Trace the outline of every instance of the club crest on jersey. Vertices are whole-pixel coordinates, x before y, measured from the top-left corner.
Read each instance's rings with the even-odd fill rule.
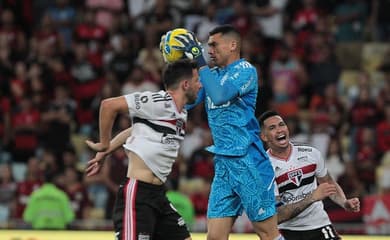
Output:
[[[303,176],[303,172],[302,169],[298,169],[294,170],[288,173],[288,177],[292,183],[293,182],[296,186],[299,186],[301,182]]]
[[[176,134],[180,135],[183,130],[185,130],[185,124],[183,120],[182,119],[178,119],[176,122]]]

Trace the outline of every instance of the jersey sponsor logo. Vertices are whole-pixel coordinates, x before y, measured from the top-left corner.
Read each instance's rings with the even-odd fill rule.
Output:
[[[308,156],[300,156],[302,157],[298,157],[297,160],[300,161],[307,161],[308,160]]]
[[[241,87],[241,92],[243,92],[251,85],[252,79],[252,77],[249,81],[242,86]]]
[[[214,104],[209,96],[207,96],[207,104],[209,109],[213,109],[224,108],[230,106],[230,101],[229,101],[224,104],[218,106]]]
[[[312,152],[312,149],[310,148],[298,147],[298,152]]]
[[[135,94],[134,97],[135,107],[138,111],[141,107],[140,104],[140,94]]]
[[[289,204],[290,203],[299,201],[307,197],[312,191],[309,192],[300,194],[299,194],[295,196],[292,193],[288,192],[283,192],[280,196],[281,202],[285,204]]]
[[[298,170],[294,170],[290,172],[288,172],[288,177],[292,183],[293,182],[296,186],[299,186],[301,182],[303,176],[303,172],[302,169],[296,169]]]

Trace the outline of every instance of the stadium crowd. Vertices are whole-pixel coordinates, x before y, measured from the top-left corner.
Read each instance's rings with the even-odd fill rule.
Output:
[[[84,139],[97,139],[99,104],[102,99],[138,91],[162,89],[160,75],[164,63],[158,47],[161,35],[175,27],[184,27],[194,32],[207,51],[208,32],[217,25],[228,23],[236,27],[243,36],[242,55],[258,68],[260,86],[256,112],[258,116],[267,109],[277,110],[287,121],[294,141],[310,143],[323,153],[330,173],[339,183],[349,197],[363,197],[369,194],[390,192],[390,14],[390,2],[385,0],[296,0],[292,1],[284,0],[144,0],[87,0],[83,1],[61,0],[2,0],[0,7],[0,222],[5,223],[12,219],[21,219],[28,199],[32,192],[42,185],[45,170],[50,169],[55,176],[56,185],[66,192],[71,201],[77,219],[111,219],[111,212],[118,185],[126,173],[127,159],[122,148],[110,156],[99,176],[85,178],[83,171],[86,163],[94,154],[85,146]],[[168,184],[189,198],[194,206],[194,214],[199,219],[205,216],[213,169],[212,156],[203,149],[212,142],[203,107],[199,106],[190,112],[186,135],[180,155]],[[131,120],[122,115],[113,126],[116,133],[131,126]],[[357,215],[347,220],[361,222],[363,216]],[[337,210],[335,206],[326,203],[328,211]],[[8,224],[0,224],[6,227],[15,227]]]

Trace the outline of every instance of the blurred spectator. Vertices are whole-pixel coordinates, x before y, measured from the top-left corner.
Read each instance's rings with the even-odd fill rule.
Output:
[[[316,24],[319,16],[318,15],[318,11],[316,8],[316,0],[303,0],[302,3],[303,3],[303,7],[298,10],[295,14],[292,25],[297,31],[308,28],[313,28]]]
[[[136,59],[136,53],[133,48],[132,43],[129,36],[124,35],[120,35],[115,39],[119,43],[113,44],[113,54],[108,64],[108,68],[114,73],[120,84],[123,84],[128,76],[131,72],[133,68],[134,64],[134,59]],[[159,52],[159,56],[161,55]]]
[[[69,90],[65,85],[56,85],[54,89],[54,98],[50,102],[47,107],[42,113],[41,119],[42,123],[42,137],[41,137],[43,146],[50,149],[60,156],[65,149],[69,147],[72,129],[71,128],[74,124],[74,117],[76,109],[76,102],[72,99],[70,95]]]
[[[15,202],[17,185],[13,176],[11,165],[6,163],[0,163],[0,222],[5,222],[14,217],[15,216],[16,204]]]
[[[19,104],[24,95],[27,93],[28,89],[28,82],[27,67],[24,61],[17,61],[15,65],[15,70],[14,77],[10,79],[10,93],[12,100],[14,104]]]
[[[359,147],[359,134],[359,130],[364,127],[369,127],[373,128],[377,124],[379,117],[377,109],[375,103],[370,95],[370,89],[366,88],[367,87],[363,87],[359,89],[359,94],[356,100],[354,101],[352,106],[349,111],[349,115],[348,122],[351,124],[350,129],[351,133],[350,134],[351,142],[350,146],[351,156],[354,160]]]
[[[218,0],[217,3],[215,11],[216,11],[215,17],[215,21],[219,24],[224,24],[228,23],[231,18],[234,14],[234,7],[235,3],[231,0]]]
[[[381,41],[385,42],[390,40],[390,17],[388,13],[388,11],[390,8],[390,1],[386,0],[372,0],[371,3],[372,3],[371,10],[371,31],[373,31],[375,35],[374,41],[375,40]]]
[[[370,76],[370,72],[361,71],[358,75],[357,80],[357,84],[355,84],[349,87],[347,92],[348,96],[348,100],[347,104],[351,107],[351,103],[355,102],[359,98],[360,90],[361,89],[367,89],[368,93],[368,97],[373,100],[374,100],[374,96],[378,96],[380,89],[381,86],[373,84],[374,83]]]
[[[42,185],[42,174],[39,162],[39,159],[35,157],[32,157],[28,160],[27,165],[26,175],[23,181],[18,182],[17,188],[16,207],[16,212],[15,217],[18,218],[22,218],[22,215],[24,211],[26,204],[32,192]]]
[[[158,44],[161,36],[178,25],[180,21],[179,17],[180,17],[178,13],[172,5],[171,5],[169,0],[154,0],[155,4],[147,11],[145,13],[142,17],[143,22],[145,23],[144,28],[138,30],[148,33],[148,37],[156,40],[155,45],[156,47]]]
[[[16,25],[14,13],[11,10],[7,9],[3,9],[1,12],[0,34],[0,38],[2,38],[6,39],[6,45],[10,50],[12,55],[19,58],[23,55],[27,47],[26,38],[23,31],[21,30],[19,26]]]
[[[147,75],[144,70],[143,65],[138,65],[134,66],[131,73],[128,77],[125,83],[122,85],[121,94],[127,94],[135,92],[144,91],[157,91],[161,88],[160,87],[154,83],[149,79],[148,79]]]
[[[4,95],[5,94],[8,95],[10,88],[9,78],[12,77],[13,73],[12,53],[10,48],[8,44],[7,36],[0,33],[0,85]]]
[[[146,34],[150,36],[145,41],[145,46],[140,49],[138,56],[135,62],[144,69],[146,75],[148,75],[151,81],[156,85],[162,85],[160,76],[161,76],[160,72],[161,72],[164,66],[164,60],[157,44],[153,34],[147,32]],[[151,88],[150,91],[154,91]]]
[[[209,33],[209,31],[218,25],[216,19],[217,3],[215,2],[211,2],[205,6],[204,12],[203,16],[199,19],[199,22],[195,25],[194,30],[195,33],[197,38],[201,43],[206,44],[208,39]]]
[[[253,18],[250,14],[250,11],[244,0],[234,0],[232,4],[233,14],[227,19],[226,23],[233,25],[238,31],[243,38],[244,38],[252,31],[253,31],[255,23],[254,24]]]
[[[376,97],[376,101],[378,109],[384,112],[384,107],[386,103],[386,102],[390,102],[390,94],[388,94],[390,91],[390,63],[385,63],[381,68],[381,69],[383,72],[384,76],[383,83],[385,83],[381,87]],[[389,55],[390,57],[390,52]]]
[[[376,140],[377,148],[379,152],[381,155],[388,151],[390,151],[390,102],[386,102],[384,108],[384,119],[379,122],[376,126]]]
[[[114,15],[119,15],[124,9],[124,1],[122,0],[86,0],[85,3],[86,7],[95,11],[96,11],[96,23],[106,28],[110,28],[112,24]]]
[[[107,29],[102,26],[97,24],[96,19],[96,12],[90,9],[86,9],[83,15],[83,18],[81,22],[77,24],[74,30],[74,39],[76,43],[79,42],[85,43],[86,49],[87,51],[84,58],[88,59],[89,62],[96,67],[101,67],[103,63],[102,57],[105,46],[108,40],[108,36]]]
[[[204,146],[203,141],[203,137],[205,133],[206,130],[201,127],[202,126],[197,126],[192,120],[190,117],[187,121],[186,128],[186,136],[183,140],[181,144],[181,146],[179,150],[181,155],[183,156],[185,160],[190,159],[190,158],[194,151],[203,146]]]
[[[329,129],[331,134],[335,134],[339,136],[342,136],[343,125],[345,121],[345,110],[343,104],[339,98],[336,84],[333,83],[326,86],[324,90],[324,95],[314,94],[312,97],[310,103],[310,112],[313,117],[324,117],[329,121],[331,129]]]
[[[191,178],[202,178],[209,181],[213,178],[214,174],[214,170],[213,157],[210,153],[203,149],[205,147],[202,147],[193,152],[188,164],[190,166],[188,169],[188,176]]]
[[[64,53],[65,49],[65,45],[63,36],[58,31],[53,20],[52,16],[48,14],[44,14],[42,18],[40,23],[37,29],[35,30],[31,39],[31,41],[32,41],[36,42],[31,44],[37,44],[41,45],[41,44],[48,48],[52,49],[56,53]]]
[[[375,136],[375,132],[372,128],[364,127],[359,130],[357,137],[358,137],[357,142],[358,143],[355,164],[356,162],[357,173],[360,180],[364,183],[365,189],[368,193],[373,193],[377,190],[376,188],[376,168],[379,163],[379,156],[378,152],[376,148]]]
[[[49,73],[44,62],[43,64],[34,61],[30,65],[28,72],[28,93],[32,96],[31,100],[34,107],[41,111],[43,107],[46,104],[49,97],[49,90],[53,87],[52,83],[49,79]],[[45,56],[39,60],[47,61],[49,59]],[[41,46],[41,49],[43,49],[44,46]]]
[[[8,146],[10,142],[11,138],[11,106],[10,99],[2,94],[2,90],[0,90],[0,136],[2,140],[1,139],[0,146],[0,155],[2,155],[2,151],[4,151]]]
[[[364,0],[346,0],[339,3],[334,12],[335,16],[335,22],[337,31],[335,35],[338,42],[345,42],[360,41],[364,40],[364,36],[363,36],[366,25],[367,15],[366,9],[368,9]]]
[[[71,206],[71,203],[65,192],[55,186],[53,183],[54,176],[53,176],[51,171],[45,173],[44,177],[45,181],[43,185],[35,191],[32,194],[29,200],[28,200],[26,208],[23,214],[23,220],[28,223],[31,223],[33,229],[66,229],[68,224],[72,222],[75,216]]]
[[[56,0],[54,6],[50,7],[47,9],[47,13],[52,19],[55,27],[58,31],[62,38],[63,39],[65,48],[68,49],[71,47],[73,28],[76,18],[76,10],[73,6],[69,4],[69,0]]]
[[[68,146],[62,153],[62,161],[65,169],[69,167],[77,169],[80,169],[79,161],[75,148],[71,146]]]
[[[376,173],[377,185],[379,194],[386,194],[390,193],[390,151],[387,151],[383,156],[381,160],[381,164],[377,167]]]
[[[356,197],[360,198],[361,199],[366,194],[363,182],[360,179],[356,169],[356,165],[354,161],[346,161],[345,164],[345,170],[343,174],[339,177],[338,182],[340,186],[343,189],[347,189],[343,192],[345,192],[347,198]]]
[[[71,203],[72,208],[75,214],[75,219],[85,219],[88,215],[91,205],[87,191],[87,189],[82,181],[82,172],[80,172],[74,167],[69,166],[65,168],[64,175],[64,191],[68,196]]]
[[[199,186],[195,186],[193,188],[192,192],[189,193],[191,200],[193,203],[195,209],[195,213],[197,217],[205,217],[207,212],[208,203],[208,199],[210,191],[211,186],[211,182],[203,179],[199,179],[195,178],[192,181],[197,185],[197,182],[199,182]]]
[[[327,85],[332,84],[337,84],[341,73],[341,67],[337,62],[335,58],[333,50],[330,45],[324,44],[319,46],[318,55],[315,62],[311,63],[308,68],[309,80],[310,88],[312,94],[316,94],[323,95],[325,89]]]
[[[270,67],[270,72],[272,88],[274,97],[273,100],[273,107],[282,115],[286,117],[294,115],[298,113],[300,97],[301,92],[303,88],[307,82],[307,77],[305,69],[303,65],[293,56],[290,48],[283,42],[276,50],[274,54],[274,58],[271,62]]]
[[[156,4],[156,0],[138,1],[131,0],[127,0],[128,12],[130,24],[136,28],[136,29],[140,30],[144,29],[145,25],[144,18],[145,14],[151,10],[154,6]]]
[[[112,207],[116,198],[116,194],[120,184],[124,176],[126,176],[127,172],[128,159],[123,149],[118,149],[107,158],[109,158],[99,174],[93,177],[83,178],[86,183],[90,197],[94,203],[94,207],[105,211],[105,219],[111,219],[112,215]]]
[[[270,39],[271,45],[272,45],[274,41],[282,39],[283,35],[283,24],[284,10],[287,4],[288,0],[253,0],[254,6],[250,8],[252,9],[252,13],[255,17],[263,35],[268,39]]]
[[[73,79],[71,86],[71,90],[75,99],[78,103],[76,113],[76,120],[78,123],[80,128],[79,131],[85,134],[89,134],[91,130],[93,121],[93,113],[90,108],[90,105],[93,99],[98,93],[103,85],[105,80],[97,66],[93,65],[88,59],[88,50],[86,44],[87,43],[77,42],[74,49],[75,58],[70,67],[70,71]]]
[[[34,155],[39,145],[38,139],[40,130],[39,126],[41,113],[32,104],[32,102],[29,96],[24,96],[19,104],[16,109],[13,109],[13,114],[11,118],[12,128],[12,144],[11,151],[13,160],[19,162],[27,162],[28,158]]]
[[[340,176],[345,173],[345,162],[350,160],[346,154],[344,153],[338,136],[330,139],[328,150],[325,160],[325,162],[329,173],[336,182]]]

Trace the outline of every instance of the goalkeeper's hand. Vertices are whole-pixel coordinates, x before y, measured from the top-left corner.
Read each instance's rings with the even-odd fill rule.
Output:
[[[189,32],[185,34],[180,34],[174,37],[182,46],[174,46],[172,47],[178,50],[183,51],[187,58],[195,60],[197,63],[198,67],[206,66],[206,62],[203,56],[203,50],[200,42],[198,42],[196,38],[192,32]]]

